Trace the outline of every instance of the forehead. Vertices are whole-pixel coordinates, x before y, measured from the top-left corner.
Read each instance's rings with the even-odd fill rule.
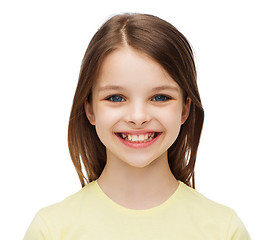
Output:
[[[103,87],[109,84],[126,85],[136,86],[140,84],[148,84],[152,87],[161,84],[167,84],[171,86],[179,88],[178,84],[173,80],[160,64],[155,61],[150,57],[143,53],[129,47],[124,47],[114,51],[107,56],[106,56],[101,65],[100,70],[95,83],[95,87]]]

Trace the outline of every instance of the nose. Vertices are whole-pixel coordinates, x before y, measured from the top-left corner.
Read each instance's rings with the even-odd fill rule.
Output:
[[[134,103],[136,104],[131,104],[129,108],[128,109],[126,120],[131,125],[139,127],[144,125],[150,121],[151,120],[151,116],[149,112],[148,106],[142,103]]]

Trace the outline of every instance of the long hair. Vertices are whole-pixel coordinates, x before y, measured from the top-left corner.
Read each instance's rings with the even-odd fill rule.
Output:
[[[148,55],[162,66],[177,84],[181,87],[185,101],[188,96],[191,100],[190,112],[187,121],[181,125],[180,133],[175,141],[168,150],[168,160],[170,168],[175,178],[182,181],[189,186],[195,188],[194,168],[195,168],[196,157],[204,119],[204,114],[197,85],[197,78],[193,52],[190,45],[184,35],[169,23],[155,16],[144,14],[128,14],[117,15],[111,18],[101,26],[91,40],[84,56],[81,66],[78,83],[73,102],[68,129],[68,144],[71,158],[78,174],[82,187],[91,182],[99,178],[106,164],[106,148],[99,139],[95,130],[95,126],[91,125],[86,116],[84,107],[85,101],[91,101],[92,87],[97,77],[101,65],[105,57],[113,51],[124,46],[129,46]],[[83,168],[87,174],[84,174]]]

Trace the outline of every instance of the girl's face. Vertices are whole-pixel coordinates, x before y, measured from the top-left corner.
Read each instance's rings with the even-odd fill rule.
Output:
[[[189,113],[190,100],[188,99],[186,103],[183,100],[182,92],[179,86],[166,72],[159,64],[142,53],[135,50],[129,47],[123,47],[109,54],[105,59],[101,67],[100,72],[92,91],[92,103],[85,102],[86,114],[91,124],[95,125],[97,133],[101,141],[106,146],[107,162],[116,161],[122,164],[124,163],[134,167],[144,167],[155,161],[167,160],[167,150],[175,141],[179,133],[181,124],[183,124],[187,118]]]

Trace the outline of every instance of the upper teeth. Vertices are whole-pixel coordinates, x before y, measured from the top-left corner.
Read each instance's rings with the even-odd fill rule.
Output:
[[[122,137],[127,140],[130,141],[135,142],[139,141],[152,140],[153,136],[154,138],[155,133],[153,132],[154,133],[149,133],[137,135],[133,135],[122,133]]]

